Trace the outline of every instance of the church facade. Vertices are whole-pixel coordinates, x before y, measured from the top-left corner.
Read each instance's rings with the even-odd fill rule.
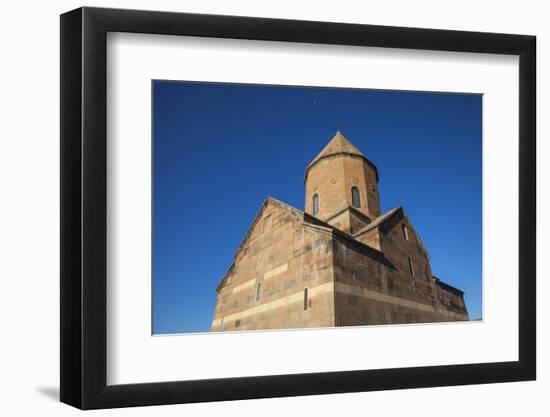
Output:
[[[429,255],[402,206],[381,214],[377,168],[338,131],[327,145],[307,167],[305,175],[305,210],[301,211],[271,197],[265,200],[237,251],[232,264],[216,289],[217,297],[211,331],[227,331],[415,323],[469,320],[462,291],[445,283],[432,274]]]

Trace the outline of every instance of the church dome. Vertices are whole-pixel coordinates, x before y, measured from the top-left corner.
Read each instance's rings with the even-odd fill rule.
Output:
[[[307,181],[308,172],[316,163],[324,159],[339,156],[346,156],[358,158],[363,160],[374,169],[376,176],[376,182],[378,182],[378,173],[375,165],[363,155],[363,153],[356,148],[339,130],[329,142],[313,160],[306,168],[305,177]]]
[[[341,154],[354,155],[361,157],[365,156],[353,145],[349,141],[340,131],[337,131],[333,138],[329,142],[322,150],[314,159],[309,165],[308,168],[310,167],[320,160],[327,157]]]

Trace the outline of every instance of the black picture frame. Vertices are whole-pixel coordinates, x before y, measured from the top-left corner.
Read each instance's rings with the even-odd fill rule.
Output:
[[[349,24],[194,14],[95,8],[84,7],[61,15],[61,353],[61,401],[82,409],[89,409],[275,397],[532,380],[536,378],[536,114],[536,38],[531,36]],[[121,32],[262,40],[379,47],[519,55],[519,353],[519,361],[505,362],[265,376],[107,386],[106,300],[107,184],[106,40],[108,32]]]

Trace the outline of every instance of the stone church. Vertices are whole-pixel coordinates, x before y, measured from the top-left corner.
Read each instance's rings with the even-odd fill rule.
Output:
[[[305,210],[301,211],[271,197],[266,198],[236,253],[232,264],[217,287],[217,298],[211,331],[223,331],[414,323],[469,320],[462,291],[445,283],[432,274],[429,255],[402,206],[381,214],[377,167],[338,131],[325,147],[305,169]]]

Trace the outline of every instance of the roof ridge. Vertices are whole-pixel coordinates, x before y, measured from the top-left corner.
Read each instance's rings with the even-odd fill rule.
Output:
[[[402,210],[402,206],[398,206],[377,217],[370,223],[352,235],[354,238],[360,235],[381,225],[384,221],[388,219],[395,213],[400,210]]]
[[[248,228],[237,249],[234,253],[232,262],[219,283],[217,289],[218,290],[231,272],[235,264],[236,257],[249,237],[252,230],[259,219],[264,209],[268,202],[272,202],[303,217],[301,221],[302,221],[312,226],[319,226],[327,229],[331,229],[333,232],[354,242],[362,246],[366,246],[376,252],[383,253],[383,252],[355,238],[361,231],[353,235],[343,231],[336,227],[303,211],[298,209],[271,196],[267,196],[262,203],[256,215]],[[376,218],[375,221],[385,216],[388,216],[401,207],[399,206]],[[367,227],[373,224],[375,222],[371,222]]]

